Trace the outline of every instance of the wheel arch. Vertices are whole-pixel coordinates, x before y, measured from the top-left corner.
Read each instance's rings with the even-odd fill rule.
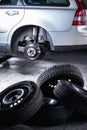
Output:
[[[50,33],[51,32],[49,32],[44,28],[40,26],[36,25],[26,25],[22,26],[16,29],[12,35],[11,40],[10,44],[11,42],[11,51],[14,52],[14,48],[17,52],[17,47],[16,46],[18,45],[16,45],[19,39],[20,41],[23,39],[22,35],[23,37],[25,33],[25,36],[29,31],[31,27],[38,27],[42,28],[46,31],[46,35],[48,42],[49,40],[50,45],[50,49],[53,50],[54,50],[53,42],[52,37]]]

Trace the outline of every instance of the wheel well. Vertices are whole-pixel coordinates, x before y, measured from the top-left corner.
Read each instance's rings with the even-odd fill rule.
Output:
[[[49,32],[45,30],[45,29],[38,26],[30,25],[32,26],[24,26],[17,29],[14,33],[11,40],[11,48],[12,52],[17,52],[18,44],[19,41],[23,41],[24,36],[29,35],[29,37],[32,37],[32,31],[33,27],[38,27],[43,30],[43,33],[44,39],[48,41],[50,45],[50,48],[53,49],[54,48],[53,45],[52,39],[49,33],[47,33]],[[42,31],[41,34],[39,35],[42,35]]]

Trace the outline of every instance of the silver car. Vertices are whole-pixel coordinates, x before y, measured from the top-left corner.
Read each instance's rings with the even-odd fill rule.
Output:
[[[83,4],[84,3],[80,0],[0,0],[0,52],[7,55],[8,54],[15,55],[22,54],[26,57],[31,60],[34,60],[38,58],[42,54],[49,50],[52,51],[64,50],[68,49],[68,50],[72,49],[85,47],[87,44],[87,40],[86,19],[86,13]]]

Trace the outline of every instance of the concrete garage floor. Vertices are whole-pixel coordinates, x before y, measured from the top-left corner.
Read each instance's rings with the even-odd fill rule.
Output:
[[[81,71],[83,75],[85,84],[84,87],[86,90],[87,82],[87,50],[80,50],[78,51],[66,52],[56,53],[50,52],[52,53],[47,53],[44,57],[38,60],[34,61],[30,61],[26,59],[23,57],[13,57],[6,61],[0,64],[0,92],[4,89],[13,84],[20,81],[29,80],[36,82],[38,77],[43,71],[51,66],[55,65],[68,64],[72,64],[78,67]],[[0,130],[11,130],[9,129],[18,130],[52,130],[71,130],[87,130],[87,123],[86,121],[78,122],[78,121],[73,123],[63,124],[58,126],[44,127],[35,127],[27,126],[23,124],[24,125],[11,126],[7,128],[0,128]]]
[[[83,75],[85,82],[84,80],[85,84],[84,86],[86,89],[87,79],[87,50],[79,50],[81,51],[64,52],[59,53],[55,53],[51,52],[52,53],[47,53],[45,56],[38,60],[34,61],[30,61],[25,58],[20,56],[21,57],[13,57],[5,61],[0,64],[0,92],[4,89],[13,84],[14,83],[25,80],[30,80],[36,82],[37,82],[37,79],[40,74],[48,68],[54,65],[71,64],[72,64],[79,68],[81,71]]]

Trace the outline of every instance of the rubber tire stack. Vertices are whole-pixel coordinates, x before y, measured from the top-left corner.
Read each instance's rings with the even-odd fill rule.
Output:
[[[68,64],[64,65],[56,66],[53,66],[44,71],[39,77],[37,81],[37,86],[34,82],[30,81],[23,81],[12,85],[7,88],[0,93],[0,125],[10,125],[17,124],[25,122],[31,125],[51,125],[60,123],[68,121],[71,116],[72,116],[73,112],[73,110],[79,111],[81,113],[85,114],[85,111],[87,114],[86,101],[86,90],[83,89],[84,84],[84,80],[81,72],[76,66]],[[20,103],[18,103],[12,107],[3,103],[3,100],[10,92],[10,96],[12,96],[11,92],[12,93],[13,93],[15,92],[13,91],[19,89],[24,89],[23,98]],[[14,94],[14,96],[6,100],[12,100],[13,104],[16,96],[16,94]],[[81,111],[84,109],[84,112]],[[12,99],[13,97],[13,101]]]
[[[56,100],[58,102],[55,104],[50,104],[47,102],[46,101],[43,107],[42,107],[33,119],[31,123],[32,124],[38,125],[36,124],[43,125],[50,125],[50,124],[52,125],[64,122],[68,120],[70,116],[72,116],[73,111],[66,106],[62,103],[60,101],[58,98],[56,98],[53,92],[54,89],[58,83],[58,80],[62,79],[63,81],[63,79],[67,81],[69,80],[74,83],[76,83],[76,84],[81,86],[82,88],[84,84],[84,82],[83,77],[81,72],[76,66],[72,65],[68,65],[70,64],[67,65],[53,66],[44,71],[39,77],[37,81],[37,83],[42,92],[44,96],[44,100],[46,98],[51,98],[51,102],[52,100]]]

